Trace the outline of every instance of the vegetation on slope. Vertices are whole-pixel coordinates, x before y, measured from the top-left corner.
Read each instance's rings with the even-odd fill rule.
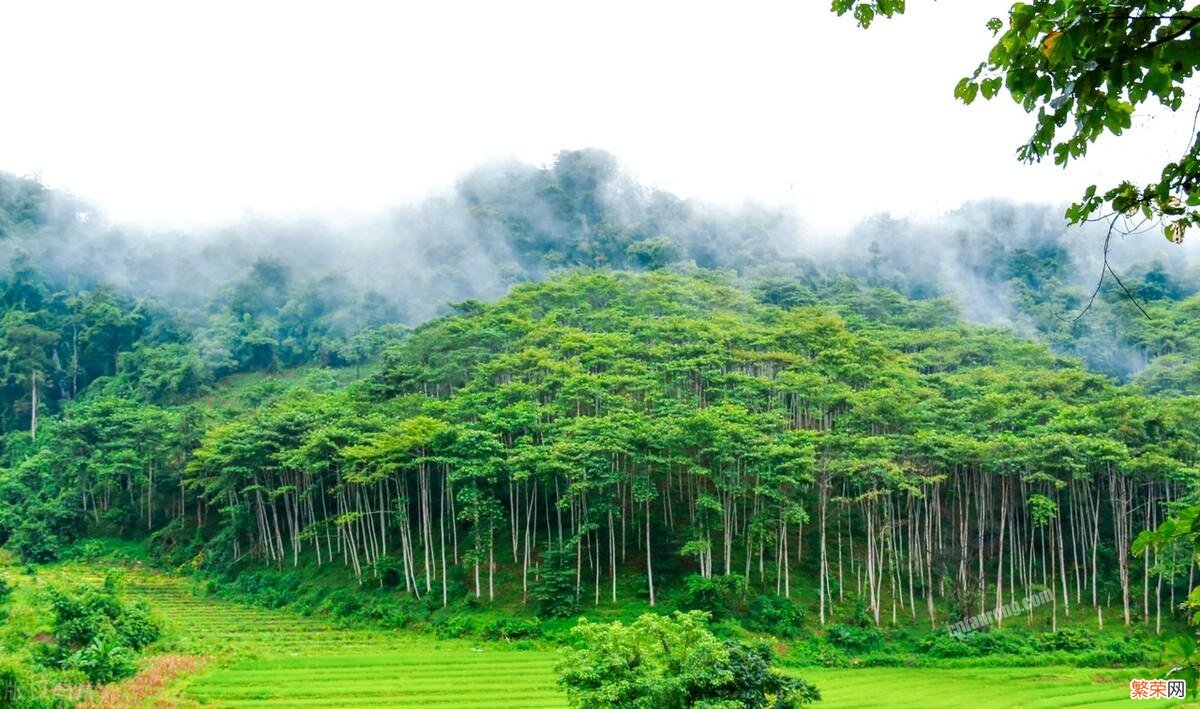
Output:
[[[81,583],[53,576],[46,584],[36,574],[15,582],[13,574],[0,579],[0,613],[4,620],[3,633],[0,637],[0,696],[6,706],[35,708],[67,706],[91,695],[90,689],[130,677],[137,671],[140,654],[160,638],[160,625],[144,602],[128,602],[118,590],[118,578],[111,573],[98,583]]]
[[[307,277],[273,260],[255,260],[240,276],[189,303],[138,299],[69,270],[38,270],[18,255],[0,282],[0,542],[27,562],[53,561],[72,542],[98,533],[151,541],[157,560],[213,578],[215,592],[384,624],[516,640],[564,636],[565,619],[583,613],[632,619],[642,610],[704,609],[727,636],[743,632],[729,622],[796,641],[790,661],[831,665],[919,662],[919,658],[1106,665],[1149,661],[1158,645],[1147,637],[1171,628],[1195,578],[1191,539],[1182,533],[1133,550],[1131,540],[1195,498],[1195,292],[1180,270],[1152,264],[1129,280],[1154,320],[1138,321],[1124,295],[1102,288],[1086,321],[1066,323],[1045,299],[1086,305],[1071,282],[1075,255],[1037,236],[1011,244],[994,232],[972,236],[997,256],[986,263],[961,259],[957,266],[1012,295],[1014,328],[1052,343],[1054,350],[1004,330],[963,324],[940,281],[925,279],[900,256],[914,244],[912,230],[839,266],[846,278],[799,257],[781,261],[765,217],[740,221],[741,240],[723,240],[724,218],[703,219],[658,194],[630,213],[611,203],[615,167],[605,155],[562,155],[553,167],[463,183],[473,217],[516,247],[523,279],[551,274],[545,283],[519,285],[497,303],[462,300],[445,316],[409,331],[398,327],[394,300]],[[1006,631],[961,638],[904,635],[913,627],[937,629],[1047,591],[1052,603],[1003,622]],[[5,192],[6,238],[20,250],[54,227],[41,191]],[[579,265],[641,267],[649,272],[554,271]],[[741,275],[698,270],[695,264],[736,267]]]
[[[831,295],[833,306],[776,307],[728,285],[678,276],[583,273],[517,289],[499,304],[465,303],[456,315],[425,325],[388,353],[378,373],[362,384],[324,394],[300,387],[273,402],[182,439],[169,426],[143,423],[151,408],[89,399],[13,469],[51,508],[37,523],[74,525],[74,534],[103,520],[122,520],[127,533],[152,531],[163,556],[177,563],[222,571],[253,558],[282,568],[305,562],[348,568],[361,582],[396,587],[447,606],[461,594],[493,601],[500,583],[550,614],[637,598],[654,605],[665,592],[712,605],[712,598],[767,592],[806,603],[820,624],[838,621],[835,603],[860,602],[876,626],[906,615],[939,627],[1046,589],[1053,591],[1052,626],[1069,615],[1091,614],[1099,622],[1158,622],[1189,589],[1190,553],[1182,548],[1128,552],[1133,535],[1158,523],[1168,506],[1189,493],[1196,443],[1191,399],[1148,397],[1001,332],[954,324],[936,301],[915,303],[858,290]],[[78,453],[97,449],[97,426],[113,452],[90,463]]]

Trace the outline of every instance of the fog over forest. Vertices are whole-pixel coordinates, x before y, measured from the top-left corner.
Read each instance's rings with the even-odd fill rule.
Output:
[[[67,290],[104,286],[154,307],[168,307],[204,340],[214,312],[252,292],[262,310],[301,309],[322,317],[335,337],[394,321],[412,327],[446,311],[451,302],[499,297],[514,283],[539,279],[556,270],[577,267],[632,269],[720,270],[742,279],[796,278],[825,287],[842,275],[917,298],[948,297],[968,321],[1010,328],[1023,335],[1045,337],[1063,351],[1081,356],[1095,369],[1123,379],[1140,372],[1152,358],[1112,335],[1118,321],[1139,315],[1130,298],[1119,298],[1108,275],[1100,304],[1077,321],[1103,271],[1104,224],[1068,229],[1060,205],[1015,204],[998,200],[966,204],[940,217],[895,218],[873,213],[866,195],[860,222],[841,233],[812,229],[802,213],[749,203],[733,210],[687,200],[639,183],[622,170],[617,158],[600,150],[563,151],[548,167],[511,162],[485,165],[462,177],[454,191],[374,214],[288,220],[250,216],[220,229],[155,231],[109,222],[92,206],[26,178],[0,176],[0,201],[12,216],[0,224],[4,262],[9,271],[30,266]],[[1176,300],[1196,292],[1196,243],[1172,246],[1156,230],[1138,234],[1132,222],[1112,238],[1109,261],[1136,298],[1154,300],[1165,282]]]

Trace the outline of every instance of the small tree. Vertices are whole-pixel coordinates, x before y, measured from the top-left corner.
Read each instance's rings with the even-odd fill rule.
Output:
[[[143,604],[126,604],[118,597],[115,579],[108,575],[102,587],[82,586],[71,589],[49,589],[49,599],[53,617],[54,647],[48,651],[50,663],[62,669],[81,671],[93,684],[104,684],[131,676],[136,670],[135,660],[138,652],[158,639],[160,630],[156,621],[150,617],[148,607]]]
[[[555,545],[547,548],[543,558],[540,570],[540,577],[533,586],[532,594],[538,604],[539,614],[549,617],[563,618],[573,616],[579,610],[575,587],[574,552],[568,547]]]
[[[559,683],[564,687],[573,706],[669,709],[729,707],[768,708],[800,707],[821,697],[815,687],[801,680],[787,677],[771,669],[772,650],[764,645],[749,647],[736,642],[719,640],[707,629],[708,613],[696,611],[665,616],[645,613],[629,626],[618,621],[604,625],[581,620],[573,631],[576,648],[565,652],[558,665]]]

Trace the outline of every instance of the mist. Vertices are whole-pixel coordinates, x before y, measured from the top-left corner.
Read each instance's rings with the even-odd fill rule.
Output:
[[[363,328],[398,322],[411,327],[443,313],[456,301],[496,299],[515,283],[544,278],[555,270],[574,267],[711,269],[748,279],[770,275],[815,278],[849,275],[870,287],[888,287],[913,298],[948,297],[967,320],[1048,339],[1046,312],[1068,322],[1084,307],[1103,270],[1105,225],[1067,228],[1062,205],[1019,204],[1000,200],[969,203],[940,216],[897,219],[865,208],[858,224],[842,231],[811,227],[830,219],[770,205],[717,206],[686,199],[638,182],[609,154],[595,149],[561,152],[550,166],[537,166],[511,161],[486,164],[464,175],[453,189],[411,204],[362,215],[288,219],[251,216],[219,228],[153,230],[109,222],[95,207],[26,179],[0,178],[0,200],[20,223],[0,224],[0,261],[9,272],[32,267],[67,291],[103,286],[153,307],[167,308],[202,342],[218,314],[231,307],[276,317],[270,310],[302,309],[322,317],[333,336],[346,337]],[[1156,232],[1113,238],[1108,261],[1136,287],[1139,275],[1152,269],[1195,291],[1197,246],[1172,246]],[[1119,377],[1134,375],[1147,362],[1113,343],[1111,350],[1088,365]],[[1060,302],[1028,303],[1030,289],[1061,294]]]

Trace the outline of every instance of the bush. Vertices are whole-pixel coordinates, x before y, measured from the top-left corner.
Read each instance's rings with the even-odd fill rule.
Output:
[[[754,598],[749,607],[749,612],[746,622],[748,628],[761,632],[770,633],[783,638],[796,638],[803,632],[805,614],[802,608],[787,598],[777,595],[761,595]]]
[[[957,636],[941,633],[937,633],[924,637],[919,641],[918,646],[926,655],[937,658],[958,658],[994,655],[1020,655],[1038,651],[1038,646],[1031,644],[1029,636],[1005,630],[993,629],[985,631],[978,631]]]
[[[405,598],[399,599],[388,597],[373,596],[362,602],[357,611],[354,615],[385,627],[394,628],[400,628],[413,624],[423,622],[429,617],[429,611],[423,603],[415,599]]]
[[[695,611],[667,616],[645,613],[631,624],[579,622],[572,632],[572,648],[561,655],[557,668],[560,686],[566,689],[568,701],[574,706],[599,707],[694,707],[762,709],[769,707],[798,707],[821,698],[816,689],[802,680],[773,671],[774,652],[765,644],[746,646],[734,641],[719,639],[708,630],[706,612]]]
[[[79,671],[93,684],[102,684],[125,678],[134,673],[137,652],[158,639],[160,630],[144,604],[125,605],[118,596],[114,577],[110,575],[101,587],[83,586],[72,589],[50,589],[49,596],[53,616],[52,634],[56,645],[46,651],[46,660],[60,669]]]
[[[23,563],[31,564],[38,563],[49,563],[58,559],[59,551],[66,541],[50,530],[44,521],[30,517],[13,531],[6,544]]]
[[[818,646],[813,656],[815,663],[824,667],[831,667],[842,668],[851,666],[850,659],[843,650],[831,644],[822,642]]]
[[[320,611],[342,618],[348,617],[356,613],[362,607],[362,599],[350,589],[337,589],[323,599],[319,607]]]
[[[748,592],[748,580],[743,576],[735,574],[720,576],[705,577],[697,574],[686,576],[680,599],[680,606],[687,610],[699,610],[706,611],[716,618],[727,616],[743,606]]]
[[[132,676],[136,671],[136,652],[115,634],[106,631],[98,634],[85,646],[65,656],[60,662],[61,669],[80,671],[94,684],[106,684]]]
[[[435,631],[438,638],[445,639],[460,638],[471,634],[474,629],[474,625],[470,617],[465,614],[454,614],[443,619],[435,625]]]
[[[1072,652],[1078,652],[1095,648],[1096,643],[1093,635],[1089,630],[1078,628],[1067,628],[1051,633],[1044,633],[1038,639],[1038,643],[1041,649],[1046,651],[1061,650]]]
[[[848,650],[863,651],[874,649],[883,643],[883,634],[879,629],[872,627],[862,627],[840,623],[831,623],[826,629],[825,634],[828,641],[837,646]]]
[[[1098,649],[1085,653],[1080,660],[1080,664],[1088,666],[1134,666],[1152,661],[1144,644],[1133,638],[1127,637],[1122,639],[1103,642]]]
[[[160,627],[157,622],[152,616],[149,606],[144,602],[139,601],[133,604],[124,606],[123,611],[112,621],[119,640],[135,650],[141,650],[157,640],[161,631]]]
[[[972,657],[980,654],[979,648],[966,639],[971,636],[962,637],[946,634],[938,633],[922,640],[920,646],[927,655],[938,658],[953,658]]]
[[[483,638],[494,640],[504,640],[508,641],[520,639],[527,639],[540,637],[542,633],[541,623],[538,618],[524,619],[507,617],[494,620],[485,625],[482,631]]]
[[[980,650],[980,654],[988,655],[999,654],[1017,655],[1027,653],[1034,649],[1030,643],[1030,639],[1027,634],[1018,634],[1010,631],[992,630],[991,631],[971,634],[966,637]]]
[[[272,571],[253,571],[239,574],[230,586],[230,593],[236,599],[263,607],[275,609],[285,607],[297,597],[301,584],[301,576],[291,573],[283,574]]]

